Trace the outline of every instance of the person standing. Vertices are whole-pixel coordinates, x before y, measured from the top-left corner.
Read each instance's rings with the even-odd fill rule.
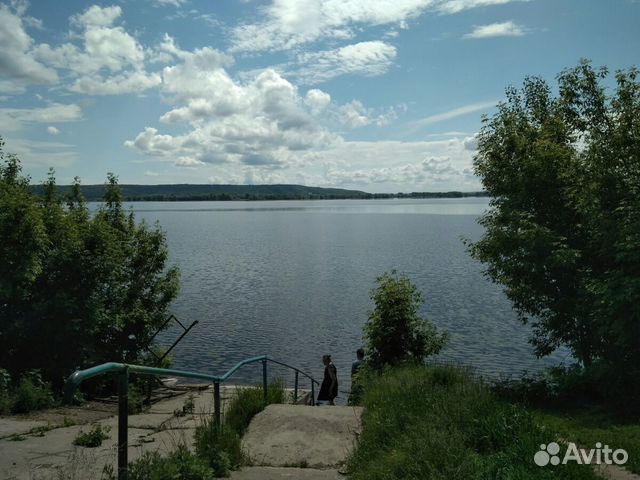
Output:
[[[360,347],[356,352],[357,359],[352,363],[351,370],[351,376],[352,378],[356,375],[362,364],[364,360],[364,350]]]
[[[323,364],[325,365],[324,376],[318,396],[318,401],[328,401],[329,405],[335,405],[334,400],[337,396],[338,390],[337,369],[332,363],[330,355],[323,355],[322,360]]]

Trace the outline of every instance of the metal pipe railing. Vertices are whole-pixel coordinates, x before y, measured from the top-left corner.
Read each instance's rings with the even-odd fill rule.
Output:
[[[271,362],[285,367],[295,371],[294,401],[297,401],[299,373],[309,379],[311,383],[311,391],[312,405],[315,405],[315,384],[320,384],[313,377],[301,370],[285,363],[274,360],[265,355],[244,359],[221,376],[208,375],[195,372],[110,362],[85,369],[76,371],[68,377],[64,387],[64,402],[68,404],[72,403],[75,391],[83,381],[104,374],[115,373],[119,374],[118,385],[118,480],[126,480],[127,476],[128,456],[128,445],[127,441],[128,429],[128,378],[130,373],[145,375],[166,376],[173,376],[203,380],[213,383],[214,391],[214,418],[217,425],[221,424],[221,408],[220,385],[236,373],[241,367],[253,363],[262,362],[264,402],[267,403],[268,386],[267,379],[267,363]]]

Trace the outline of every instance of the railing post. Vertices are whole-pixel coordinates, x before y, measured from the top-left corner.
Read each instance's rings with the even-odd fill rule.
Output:
[[[128,370],[126,367],[123,372],[119,374],[118,384],[118,395],[119,399],[118,420],[118,480],[127,480],[128,454]]]
[[[299,373],[296,369],[295,374],[294,393],[294,404],[297,403],[298,395],[298,385],[299,377]]]
[[[214,420],[216,425],[219,426],[221,423],[221,409],[220,386],[220,381],[216,381],[214,384]]]
[[[263,387],[264,403],[266,406],[268,399],[268,395],[267,374],[267,360],[265,359],[266,360],[262,360],[263,372]]]
[[[314,406],[315,406],[315,383],[312,379],[311,381],[311,405]]]

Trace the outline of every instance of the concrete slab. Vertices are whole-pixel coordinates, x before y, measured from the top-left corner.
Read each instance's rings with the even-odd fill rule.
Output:
[[[231,474],[231,480],[278,480],[282,479],[297,480],[341,480],[345,478],[339,474],[337,470],[325,470],[298,468],[259,467],[248,467]]]
[[[361,407],[328,406],[318,407],[295,405],[269,405],[265,410],[254,417],[243,439],[243,446],[254,465],[279,467],[301,465],[312,468],[327,468],[343,464],[353,447],[356,436],[360,431]]]

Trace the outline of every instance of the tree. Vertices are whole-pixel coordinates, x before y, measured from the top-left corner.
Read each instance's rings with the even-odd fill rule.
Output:
[[[42,197],[37,197],[30,192],[28,177],[22,177],[20,161],[13,155],[4,155],[0,144],[0,271],[0,365],[16,375],[33,368],[41,369],[45,377],[58,385],[73,369],[107,361],[135,362],[154,333],[166,320],[170,302],[177,295],[179,275],[176,267],[168,268],[165,236],[159,226],[151,228],[143,222],[137,223],[132,213],[125,214],[116,177],[109,173],[104,203],[93,216],[84,202],[77,177],[65,203],[57,191],[53,170],[45,182]]]
[[[474,163],[475,171],[491,197],[490,208],[480,221],[486,230],[482,239],[469,245],[471,254],[487,265],[486,274],[494,281],[503,285],[521,319],[533,326],[532,343],[538,356],[548,355],[561,346],[567,346],[582,365],[589,368],[595,364],[616,378],[620,387],[627,391],[626,382],[640,383],[640,242],[640,87],[637,68],[616,72],[614,92],[607,91],[608,72],[606,68],[595,69],[584,59],[577,67],[564,70],[558,77],[558,95],[553,95],[547,83],[538,77],[526,78],[522,89],[507,88],[506,101],[498,105],[498,112],[491,118],[484,118]]]
[[[368,361],[375,369],[386,365],[394,365],[405,361],[422,362],[430,355],[437,354],[446,345],[448,338],[447,333],[439,333],[435,325],[429,321],[420,317],[419,310],[424,302],[420,293],[412,282],[405,276],[392,271],[377,278],[377,287],[371,291],[371,298],[376,306],[370,313],[364,328],[364,335],[367,348]]]

